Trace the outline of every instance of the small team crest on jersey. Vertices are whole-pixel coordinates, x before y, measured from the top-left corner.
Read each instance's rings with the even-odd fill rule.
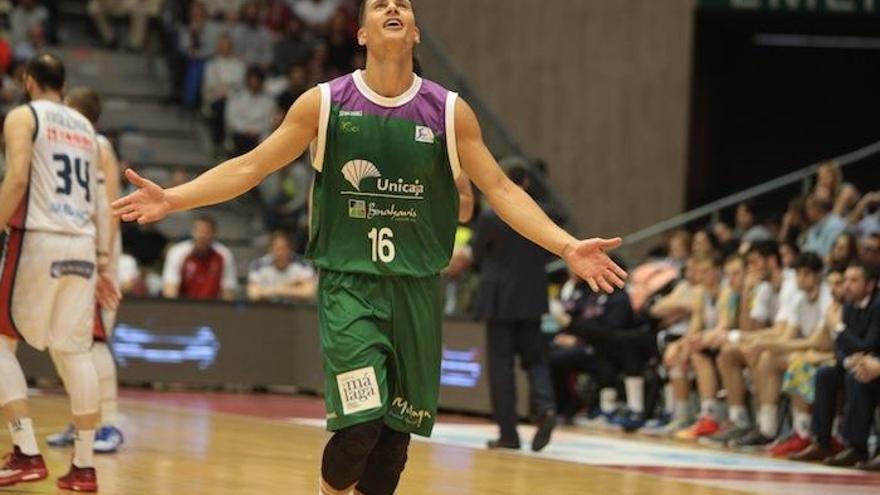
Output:
[[[435,139],[434,133],[432,129],[428,127],[424,126],[415,126],[415,141],[423,143],[433,144]]]
[[[366,202],[362,200],[349,199],[349,217],[352,218],[362,219],[366,219],[367,213]]]
[[[337,384],[343,410],[343,415],[348,415],[381,407],[381,399],[374,367],[366,367],[345,373],[336,376]]]
[[[65,276],[78,276],[86,279],[90,279],[94,272],[95,266],[92,262],[77,260],[67,260],[61,261],[53,262],[50,269],[50,276],[53,278],[59,278]]]

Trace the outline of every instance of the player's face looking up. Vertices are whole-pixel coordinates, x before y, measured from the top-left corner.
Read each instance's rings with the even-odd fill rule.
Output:
[[[361,19],[361,26],[358,32],[358,42],[361,46],[376,47],[383,45],[392,44],[404,49],[412,50],[414,46],[420,42],[420,31],[416,25],[414,12],[410,0],[365,0],[364,9]]]

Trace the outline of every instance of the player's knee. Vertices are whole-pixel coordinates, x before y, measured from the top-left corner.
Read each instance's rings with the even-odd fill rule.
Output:
[[[74,416],[82,416],[97,413],[99,408],[98,379],[94,364],[89,353],[85,352],[68,352],[53,350],[57,366],[64,370],[66,388],[71,400],[71,409]]]
[[[328,461],[332,463],[339,462],[349,464],[364,462],[377,443],[382,432],[383,424],[382,420],[377,420],[360,424],[337,431],[328,443],[325,453],[325,465]]]
[[[404,433],[391,430],[386,430],[381,447],[380,455],[392,466],[402,471],[407,459],[411,436],[407,433]]]

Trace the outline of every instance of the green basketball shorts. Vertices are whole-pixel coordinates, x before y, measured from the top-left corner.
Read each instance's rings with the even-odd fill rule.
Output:
[[[335,431],[361,423],[382,419],[386,425],[397,431],[430,436],[436,418],[440,380],[442,309],[441,291],[438,276],[423,277],[381,276],[323,270],[319,282],[319,327],[325,375],[325,398],[328,430]]]

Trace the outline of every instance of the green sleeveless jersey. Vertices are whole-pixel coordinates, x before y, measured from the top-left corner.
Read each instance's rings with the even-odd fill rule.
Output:
[[[309,256],[319,268],[342,272],[423,277],[439,273],[449,263],[458,222],[459,197],[455,182],[459,167],[454,128],[454,111],[457,95],[430,81],[416,77],[411,88],[398,98],[386,98],[371,91],[358,71],[319,86],[322,100],[318,136],[312,147],[313,163],[316,173],[311,194]]]

